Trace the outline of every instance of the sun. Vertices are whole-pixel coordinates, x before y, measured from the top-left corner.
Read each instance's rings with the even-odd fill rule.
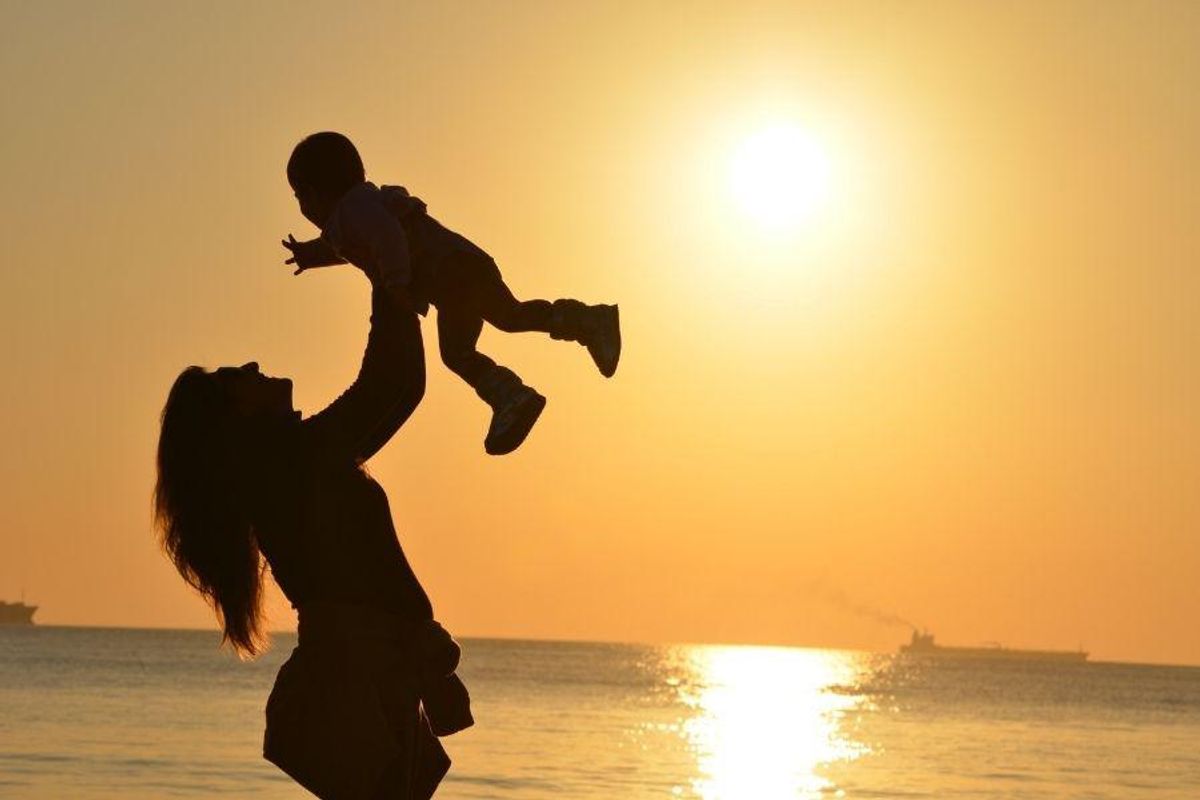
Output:
[[[747,138],[736,149],[730,164],[730,184],[734,199],[742,213],[765,229],[778,232],[793,230],[823,206],[829,196],[831,165],[827,152],[817,139],[801,127],[783,124],[761,130]]]

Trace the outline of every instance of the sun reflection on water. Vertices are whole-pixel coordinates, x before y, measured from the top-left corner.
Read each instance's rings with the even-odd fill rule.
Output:
[[[696,713],[683,724],[682,733],[696,757],[698,774],[691,789],[704,800],[770,800],[842,795],[832,781],[822,774],[822,768],[836,761],[851,761],[870,751],[867,746],[850,738],[841,725],[841,718],[862,699],[837,688],[855,684],[860,672],[853,655],[827,651],[754,647],[692,647],[688,661],[695,680],[680,685],[680,699]]]

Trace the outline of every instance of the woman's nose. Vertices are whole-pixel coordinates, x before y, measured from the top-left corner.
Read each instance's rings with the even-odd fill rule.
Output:
[[[242,369],[255,373],[259,373],[259,366],[257,362],[248,362],[243,365]]]

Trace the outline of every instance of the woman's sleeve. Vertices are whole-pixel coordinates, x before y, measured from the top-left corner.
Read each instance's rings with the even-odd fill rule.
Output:
[[[302,423],[312,453],[326,463],[361,463],[370,458],[394,435],[415,409],[423,396],[425,384],[424,352],[419,323],[415,313],[400,308],[390,300],[385,290],[376,286],[372,292],[372,312],[369,338],[359,373],[352,385],[327,407]]]

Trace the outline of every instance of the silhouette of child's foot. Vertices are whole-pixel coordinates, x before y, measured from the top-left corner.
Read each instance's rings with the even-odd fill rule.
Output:
[[[612,377],[617,368],[621,351],[621,341],[618,305],[602,305],[588,306],[573,300],[559,300],[554,302],[550,334],[553,338],[577,341],[585,346],[602,375]]]
[[[493,406],[493,417],[484,444],[486,452],[491,455],[503,455],[511,452],[518,448],[526,438],[542,412],[546,404],[546,398],[530,387],[523,384],[518,384],[505,393]]]
[[[493,409],[493,415],[484,444],[487,454],[502,455],[512,452],[525,440],[546,405],[546,398],[524,384],[518,375],[503,366],[495,365],[479,378],[475,385],[477,394]]]

